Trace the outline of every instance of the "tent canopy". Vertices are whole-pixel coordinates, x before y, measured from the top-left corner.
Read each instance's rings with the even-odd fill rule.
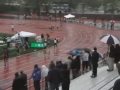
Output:
[[[64,16],[66,18],[75,18],[75,15],[69,14]]]
[[[34,33],[23,31],[21,31],[11,37],[11,39],[18,39],[20,37],[33,37],[37,35]]]

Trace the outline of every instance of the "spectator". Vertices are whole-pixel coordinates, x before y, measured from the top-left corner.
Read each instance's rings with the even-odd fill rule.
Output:
[[[116,44],[115,49],[115,63],[118,63],[120,59],[120,45],[118,44]]]
[[[49,71],[47,67],[44,65],[42,65],[41,70],[41,76],[44,80],[45,78],[45,90],[48,90],[47,78],[48,72]]]
[[[82,64],[82,68],[83,70],[82,71],[83,73],[87,71],[88,71],[88,66],[89,54],[85,51],[83,51],[82,60],[83,61]]]
[[[92,55],[91,60],[92,58],[92,74],[91,78],[93,78],[97,77],[97,70],[99,57],[99,53],[97,52],[97,48],[95,47],[93,52]]]
[[[34,82],[34,86],[35,90],[40,90],[40,86],[41,74],[41,70],[38,66],[37,63],[34,67],[34,69],[32,73],[32,77]]]
[[[108,68],[107,71],[113,71],[114,67],[114,61],[115,53],[115,49],[113,45],[110,45],[110,48],[109,57],[107,61],[109,70]]]
[[[27,75],[22,71],[20,72],[21,76],[20,74],[21,86],[21,90],[28,90],[27,83]]]
[[[71,66],[72,71],[73,79],[77,77],[79,73],[80,69],[80,57],[79,56],[75,56],[75,59],[72,59]]]
[[[12,84],[12,90],[20,90],[21,86],[19,85],[21,84],[20,81],[20,77],[18,72],[16,72],[15,75],[15,77]]]
[[[120,55],[120,45],[118,44],[116,44],[115,49],[115,59],[116,67],[119,68]]]
[[[92,68],[91,56],[91,51],[89,51],[88,54],[89,54],[89,58],[88,62],[89,70],[93,69]]]
[[[54,64],[55,63],[51,63],[49,67],[48,77],[47,75],[49,86],[49,90],[59,90],[59,85],[61,81],[61,76],[59,70],[57,69],[56,68]]]
[[[120,79],[119,79],[115,81],[113,88],[113,90],[120,90]]]
[[[41,77],[44,78],[48,75],[48,71],[49,71],[47,67],[44,65],[42,65],[41,70]]]
[[[76,63],[76,71],[77,69],[76,73],[77,71],[77,76],[79,76],[80,72],[81,62],[79,54],[78,57],[77,55],[75,59]]]
[[[68,69],[72,69],[71,68],[72,56],[68,56],[68,60],[66,62]]]
[[[62,62],[63,61],[56,61],[56,68],[60,70],[61,70],[63,65]]]
[[[70,72],[67,68],[67,64],[63,64],[62,77],[62,90],[69,90],[70,80]]]
[[[120,79],[117,79],[114,84],[113,89],[114,90],[120,90]],[[120,63],[118,63],[117,65],[118,71],[119,76],[120,74]]]
[[[49,69],[52,69],[52,67],[55,67],[55,64],[52,60],[49,65]]]

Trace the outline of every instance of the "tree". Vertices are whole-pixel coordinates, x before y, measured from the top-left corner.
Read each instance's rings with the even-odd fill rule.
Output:
[[[120,1],[118,0],[102,0],[102,4],[104,8],[105,13],[109,13],[114,14],[116,10],[117,11],[118,11],[120,6],[119,5]]]

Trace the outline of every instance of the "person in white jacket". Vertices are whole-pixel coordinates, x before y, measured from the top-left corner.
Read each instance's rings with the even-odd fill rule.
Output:
[[[82,52],[82,71],[83,73],[88,71],[88,67],[89,55],[84,49]]]
[[[49,89],[48,88],[47,77],[49,69],[46,67],[48,66],[42,65],[41,70],[41,76],[42,80],[45,80],[45,90]]]

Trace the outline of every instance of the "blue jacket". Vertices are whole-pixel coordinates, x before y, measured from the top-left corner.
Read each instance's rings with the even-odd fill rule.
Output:
[[[34,81],[37,81],[41,79],[41,69],[40,68],[36,68],[33,70],[32,77]]]

